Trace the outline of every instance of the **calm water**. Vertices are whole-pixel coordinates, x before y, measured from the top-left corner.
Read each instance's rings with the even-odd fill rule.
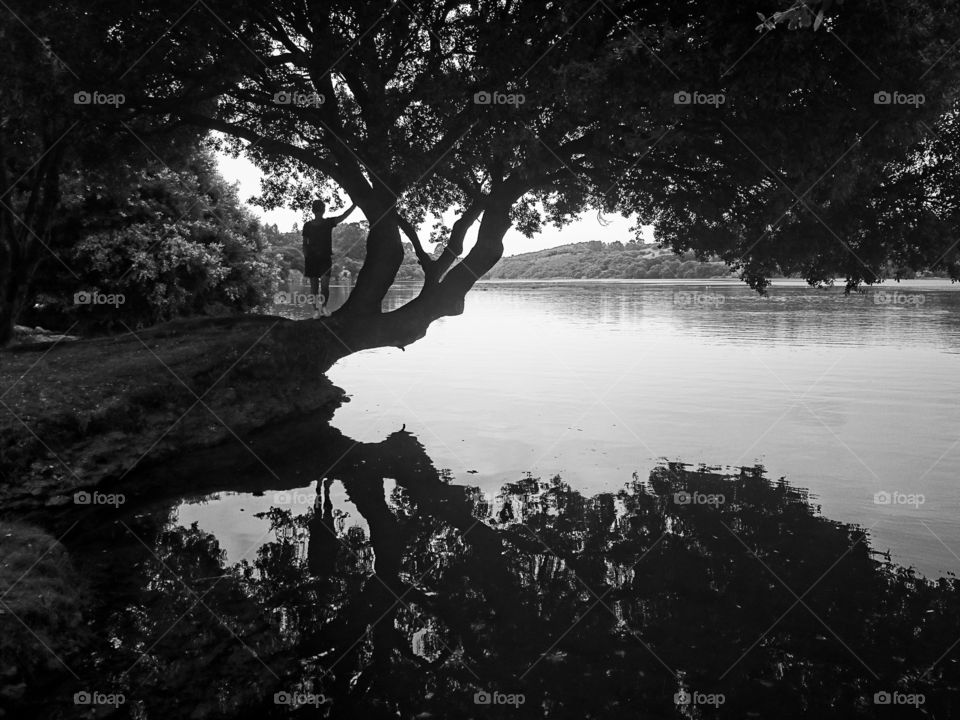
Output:
[[[464,316],[439,322],[414,347],[361,353],[338,364],[331,377],[352,396],[332,418],[304,418],[265,429],[239,442],[141,469],[116,488],[128,498],[120,508],[68,505],[35,511],[27,518],[62,539],[76,577],[51,555],[23,573],[29,579],[0,606],[0,717],[237,718],[806,718],[960,717],[960,582],[944,577],[960,567],[957,506],[960,295],[941,283],[898,286],[896,296],[852,296],[788,286],[762,300],[737,285],[646,283],[483,284],[470,296]],[[400,287],[388,299],[396,305],[415,291]]]
[[[464,316],[438,321],[423,341],[405,349],[367,351],[344,360],[330,375],[353,399],[336,413],[334,424],[355,439],[374,442],[404,425],[420,438],[437,465],[491,492],[526,470],[545,477],[559,473],[576,489],[592,494],[618,487],[634,472],[645,474],[662,458],[721,467],[762,464],[770,475],[810,489],[826,516],[868,528],[876,549],[890,550],[896,560],[933,576],[960,571],[960,294],[948,283],[931,281],[886,287],[855,296],[802,286],[776,287],[765,300],[741,285],[619,283],[485,284],[469,296]],[[400,288],[390,300],[397,304],[416,291]],[[892,504],[875,504],[877,492],[891,492]]]

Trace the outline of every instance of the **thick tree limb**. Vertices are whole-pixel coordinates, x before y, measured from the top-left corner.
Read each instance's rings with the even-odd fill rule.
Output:
[[[450,267],[460,256],[463,250],[463,246],[466,233],[483,211],[483,202],[474,202],[466,209],[464,213],[454,224],[447,244],[443,251],[434,263],[435,281],[439,282]]]
[[[503,238],[511,224],[510,213],[516,197],[501,195],[491,197],[484,209],[476,243],[467,256],[449,270],[440,285],[450,295],[460,297],[462,307],[462,299],[475,283],[499,261],[503,252]]]

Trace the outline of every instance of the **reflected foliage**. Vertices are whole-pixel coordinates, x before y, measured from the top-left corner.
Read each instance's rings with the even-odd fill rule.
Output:
[[[263,515],[271,530],[249,559],[229,564],[214,535],[171,523],[170,507],[139,513],[130,533],[112,523],[72,550],[100,603],[89,612],[97,640],[72,660],[86,677],[82,685],[62,676],[56,692],[32,703],[36,717],[73,712],[69,694],[85,686],[123,692],[128,701],[115,715],[141,718],[300,717],[368,718],[457,717],[788,717],[951,717],[959,698],[955,641],[960,635],[960,597],[955,579],[926,580],[872,552],[864,529],[824,519],[803,490],[765,478],[761,467],[725,473],[677,464],[664,465],[612,492],[586,497],[561,480],[526,476],[494,493],[459,484],[434,467],[416,438],[401,430],[379,444],[358,444],[318,482],[317,501],[306,513],[275,507]],[[881,691],[924,694],[921,710],[874,704],[874,694]],[[485,691],[524,696],[522,706],[476,704],[474,695]],[[723,705],[677,704],[681,692],[724,695]],[[276,704],[277,692],[313,693],[315,704]],[[339,482],[349,502],[338,508],[333,491]]]

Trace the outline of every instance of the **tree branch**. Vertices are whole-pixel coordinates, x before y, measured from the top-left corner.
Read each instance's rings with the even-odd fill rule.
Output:
[[[483,201],[475,201],[466,209],[464,213],[453,225],[447,245],[435,262],[435,281],[439,282],[450,267],[460,256],[463,250],[463,245],[466,233],[483,211]]]
[[[398,223],[401,229],[411,241],[419,263],[424,271],[425,276],[429,276],[431,267],[434,262],[429,256],[424,249],[414,226],[398,212],[397,215]]]
[[[307,165],[321,171],[329,176],[350,192],[350,188],[344,181],[343,174],[338,166],[321,158],[313,152],[305,148],[301,148],[286,142],[269,138],[249,128],[222,120],[195,113],[182,113],[180,116],[183,121],[228,134],[247,140],[268,152],[272,152],[296,158]]]

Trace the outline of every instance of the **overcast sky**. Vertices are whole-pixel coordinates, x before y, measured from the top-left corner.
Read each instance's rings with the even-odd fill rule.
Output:
[[[549,225],[542,232],[533,238],[526,238],[512,228],[504,238],[505,256],[538,250],[565,244],[594,240],[627,242],[634,236],[630,229],[634,222],[619,215],[604,216],[605,225],[601,225],[595,212],[584,215],[571,225],[559,230]],[[227,180],[238,183],[240,199],[245,202],[252,196],[259,194],[261,172],[247,159],[218,155],[221,172]],[[252,205],[250,209],[268,223],[276,223],[280,231],[289,231],[295,222],[301,226],[306,218],[299,213],[285,208],[269,211],[265,211]],[[476,223],[465,241],[465,250],[469,250],[475,240]],[[363,219],[362,211],[356,210],[350,217],[351,222]],[[420,234],[423,239],[429,238],[429,227],[423,227]],[[648,242],[653,239],[649,226],[646,230],[646,238]],[[452,214],[447,220],[448,227],[455,219]]]

